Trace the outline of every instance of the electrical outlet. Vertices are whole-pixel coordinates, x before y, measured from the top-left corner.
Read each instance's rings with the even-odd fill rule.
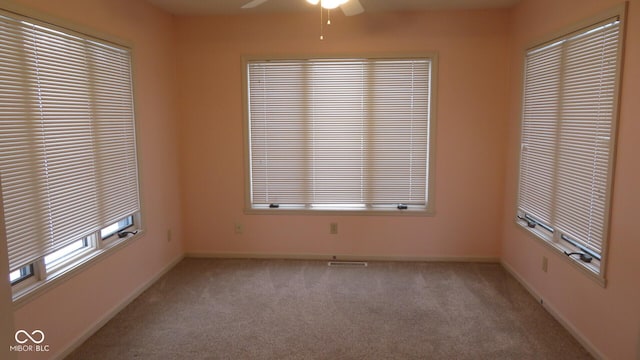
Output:
[[[338,234],[338,223],[332,222],[334,223],[330,223],[330,234]]]
[[[237,234],[242,234],[244,232],[244,228],[243,224],[237,223],[236,223],[234,227],[234,232]]]
[[[543,256],[542,259],[542,271],[546,273],[548,269],[548,261],[547,257]]]

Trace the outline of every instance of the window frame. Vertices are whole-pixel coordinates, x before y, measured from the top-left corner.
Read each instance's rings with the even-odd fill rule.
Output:
[[[30,268],[31,274],[15,281],[9,281],[12,291],[13,307],[17,309],[49,290],[58,286],[68,279],[80,273],[112,253],[129,245],[146,235],[143,217],[144,209],[141,173],[142,169],[140,156],[136,156],[137,187],[139,206],[138,210],[129,214],[120,220],[131,217],[133,223],[125,228],[129,231],[135,231],[135,234],[131,234],[121,238],[117,236],[117,232],[101,240],[100,231],[105,228],[98,229],[83,239],[77,241],[85,241],[85,246],[47,264],[43,256],[30,263],[23,266],[15,271]],[[135,77],[134,66],[135,54],[132,43],[110,34],[97,31],[92,28],[85,27],[51,15],[37,12],[28,7],[17,4],[3,4],[0,10],[8,16],[14,17],[62,32],[89,37],[98,42],[108,44],[128,50],[130,59],[131,88],[134,136],[134,144],[137,154],[139,150],[138,127],[136,104],[137,94],[134,82]],[[0,225],[4,228],[4,212],[0,205]],[[3,202],[0,182],[0,204]],[[2,239],[6,242],[6,234],[3,230]],[[74,245],[75,241],[66,246]]]
[[[621,83],[624,64],[624,56],[627,2],[625,2],[590,18],[581,21],[565,28],[547,37],[543,40],[533,43],[524,50],[522,57],[523,58],[521,94],[520,132],[521,136],[519,143],[518,158],[518,182],[514,212],[514,224],[528,235],[539,241],[581,272],[601,286],[606,288],[606,277],[608,246],[610,238],[611,199],[614,191],[615,169],[620,101]],[[564,38],[586,32],[597,24],[616,17],[619,21],[619,40],[616,59],[618,68],[616,72],[613,99],[613,112],[611,118],[611,132],[608,181],[608,185],[605,204],[602,249],[600,258],[594,257],[591,262],[582,261],[577,257],[566,255],[572,252],[585,252],[581,246],[566,238],[564,233],[552,230],[547,224],[539,223],[544,226],[531,227],[527,218],[529,215],[520,210],[520,201],[519,196],[522,167],[522,139],[524,119],[525,99],[526,53],[550,45]]]
[[[403,216],[435,216],[435,181],[436,141],[438,70],[438,52],[433,52],[419,53],[398,53],[369,55],[371,54],[333,54],[278,56],[242,55],[242,90],[243,126],[245,185],[244,196],[245,196],[244,213],[248,215],[331,215],[335,216],[350,215]],[[402,209],[389,205],[382,206],[362,204],[362,208],[352,207],[344,208],[327,206],[315,204],[306,206],[301,204],[281,204],[275,208],[268,205],[258,206],[252,204],[251,175],[250,129],[248,75],[248,64],[252,61],[260,61],[313,60],[363,59],[372,60],[392,60],[427,59],[431,61],[430,80],[430,102],[428,131],[427,182],[426,196],[428,200],[424,206],[412,205]]]

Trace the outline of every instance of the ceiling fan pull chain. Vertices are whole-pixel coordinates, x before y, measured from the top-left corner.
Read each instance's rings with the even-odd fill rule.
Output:
[[[324,39],[323,32],[323,24],[324,26],[323,17],[323,9],[321,5],[320,8],[320,40],[322,40]]]

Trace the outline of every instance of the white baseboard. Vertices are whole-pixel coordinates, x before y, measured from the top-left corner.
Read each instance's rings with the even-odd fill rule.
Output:
[[[602,360],[607,358],[580,332],[580,331],[559,312],[555,308],[553,305],[544,300],[532,286],[509,264],[503,260],[499,263],[508,271],[536,300],[539,303],[585,348],[595,359]]]
[[[419,262],[471,262],[494,263],[500,263],[499,257],[426,257],[394,256],[360,255],[320,254],[288,254],[266,253],[239,253],[229,252],[199,253],[186,253],[184,257],[199,258],[214,258],[237,259],[282,259],[305,260],[318,260],[359,261],[396,261]]]
[[[62,351],[54,356],[53,358],[57,360],[62,360],[86,341],[90,337],[94,334],[116,315],[152,285],[161,277],[165,274],[181,261],[185,257],[182,255],[172,261],[148,281],[142,284],[119,304],[115,306],[89,327],[84,333],[79,336],[67,347]]]

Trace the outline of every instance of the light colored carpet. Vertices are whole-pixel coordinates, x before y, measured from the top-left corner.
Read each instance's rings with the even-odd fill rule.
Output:
[[[525,289],[498,264],[374,262],[365,268],[331,268],[321,261],[185,259],[127,307],[70,355],[68,359],[537,359],[592,359],[585,349],[527,293]]]

